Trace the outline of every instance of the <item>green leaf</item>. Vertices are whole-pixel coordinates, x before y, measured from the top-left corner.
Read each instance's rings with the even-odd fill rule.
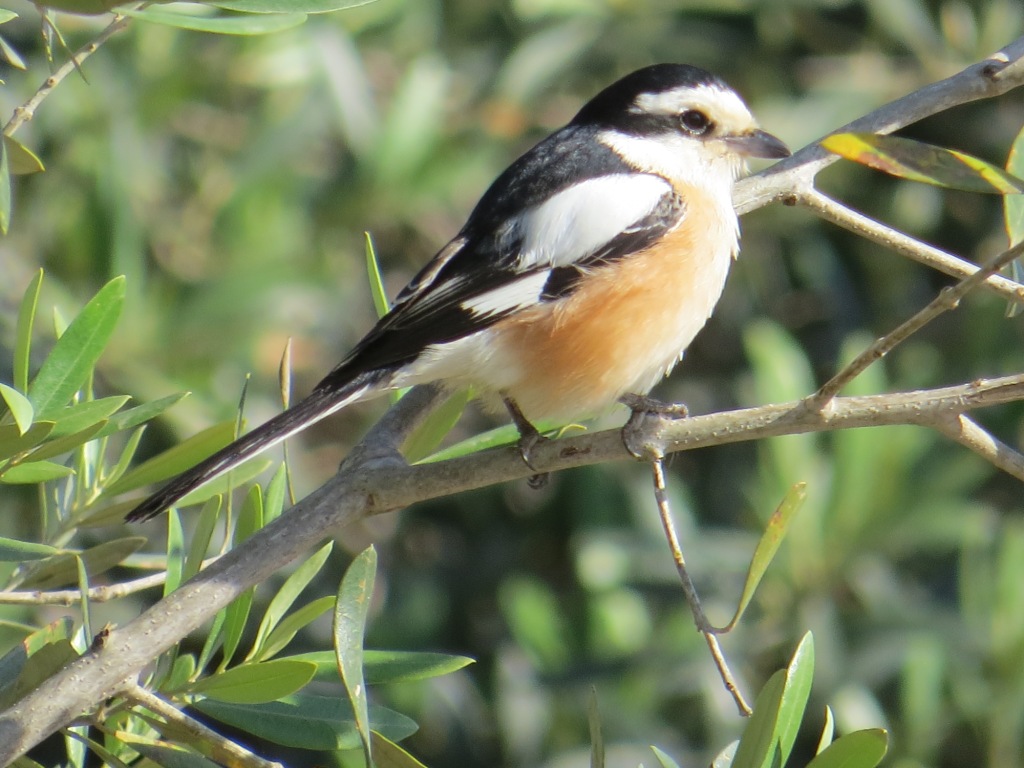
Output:
[[[104,13],[121,4],[125,0],[36,0],[36,4],[44,8],[50,8],[68,13],[84,15],[96,15]]]
[[[196,657],[191,654],[182,654],[175,659],[172,669],[164,683],[165,690],[176,691],[183,689],[197,672]]]
[[[776,729],[779,744],[780,764],[785,765],[790,755],[803,719],[813,679],[814,667],[814,648],[813,635],[808,631],[801,640],[786,671],[785,688],[779,708]]]
[[[454,393],[440,406],[434,409],[413,432],[406,441],[403,447],[403,453],[407,461],[414,463],[430,455],[449,433],[461,417],[472,395],[468,388]]]
[[[345,698],[296,694],[283,700],[259,704],[237,704],[207,700],[196,702],[195,708],[220,721],[277,744],[313,750],[357,749],[362,744],[349,703]],[[416,731],[417,725],[407,717],[382,707],[369,707],[371,727],[393,741],[400,741]]]
[[[10,227],[12,206],[12,193],[11,178],[7,148],[5,141],[0,147],[0,234],[7,234]]]
[[[771,516],[757,545],[748,568],[741,596],[736,612],[723,631],[731,631],[739,621],[750,602],[759,584],[782,542],[794,516],[806,499],[806,482],[795,483]]]
[[[28,658],[41,649],[58,641],[66,641],[70,639],[73,628],[73,623],[70,617],[63,617],[28,635],[0,658],[0,691],[4,691],[10,688],[21,673]]]
[[[372,544],[355,558],[344,574],[338,591],[333,624],[334,648],[340,673],[355,716],[355,721],[363,747],[367,766],[372,766],[369,717],[365,682],[363,676],[363,647],[367,617],[373,594],[378,554]]]
[[[659,763],[662,768],[680,768],[677,762],[665,752],[655,746],[651,745],[650,747]]]
[[[75,473],[71,467],[47,461],[38,461],[14,466],[6,470],[0,477],[0,483],[7,484],[36,484],[59,479]]]
[[[124,537],[103,543],[79,553],[63,553],[41,561],[32,566],[20,584],[21,588],[30,588],[43,591],[73,583],[78,579],[77,558],[81,558],[90,577],[94,577],[118,565],[141,548],[146,542],[145,537]]]
[[[220,34],[249,36],[275,33],[295,27],[305,22],[307,15],[303,13],[289,13],[254,15],[203,16],[150,8],[146,10],[135,10],[120,8],[119,12],[139,20],[183,29]]]
[[[42,443],[55,427],[55,423],[51,421],[36,421],[26,433],[22,434],[19,427],[15,425],[0,426],[0,460],[6,459],[29,450]],[[0,466],[0,472],[4,471]]]
[[[218,520],[222,500],[218,497],[210,500],[204,504],[192,534],[189,553],[186,560],[183,578],[187,580],[198,573],[205,558]]]
[[[363,649],[363,668],[365,680],[368,684],[385,684],[427,679],[451,673],[463,668],[475,662],[470,657],[429,652],[420,652],[377,650]],[[312,661],[318,665],[317,680],[336,680],[338,671],[334,651],[321,651],[294,655],[287,658]]]
[[[821,143],[825,149],[847,159],[897,177],[943,187],[981,193],[1008,194],[1024,192],[1024,181],[1000,168],[968,154],[904,138],[866,133],[844,133],[827,136]]]
[[[382,317],[388,313],[390,307],[386,292],[383,285],[383,279],[371,236],[369,232],[364,232],[365,244],[365,255],[372,300],[378,317]]]
[[[16,18],[18,18],[18,14],[14,12],[7,9],[0,9],[0,24],[6,23]]]
[[[217,671],[223,671],[230,663],[237,649],[252,606],[254,594],[254,588],[250,588],[241,594],[224,609],[223,634],[223,646],[222,659]]]
[[[0,692],[0,709],[5,709],[33,690],[67,664],[77,658],[78,654],[68,639],[58,639],[39,648],[25,660],[14,684]]]
[[[273,660],[255,664],[244,664],[201,680],[190,686],[188,691],[224,702],[254,704],[275,701],[295,693],[309,683],[316,671],[316,664],[292,660]]]
[[[757,697],[751,717],[747,721],[743,734],[738,745],[733,763],[733,768],[764,768],[772,766],[772,761],[777,749],[778,739],[776,727],[780,705],[785,688],[786,674],[785,670],[780,670],[771,676]]]
[[[21,460],[26,465],[31,462],[36,462],[62,455],[94,439],[106,422],[101,421],[76,433],[48,441],[34,450]]]
[[[1024,240],[1024,195],[1007,195],[1003,197],[1005,225],[1010,247]],[[1022,128],[1013,142],[1006,164],[1006,171],[1018,177],[1024,177],[1024,128]],[[1024,260],[1016,259],[1009,266],[1012,279],[1019,283],[1024,282]],[[1010,302],[1007,309],[1007,316],[1013,317],[1024,311],[1024,306],[1017,302]]]
[[[262,653],[266,640],[297,599],[299,595],[318,574],[332,551],[333,543],[329,542],[300,565],[286,580],[270,602],[260,624],[258,631],[248,658],[265,658]]]
[[[13,384],[21,392],[28,392],[28,387],[33,327],[37,309],[43,276],[43,270],[39,269],[26,289],[19,307],[16,329],[16,335],[13,364]]]
[[[75,560],[77,580],[77,586],[80,593],[80,598],[79,603],[82,620],[82,632],[86,638],[93,638],[91,615],[91,602],[89,598],[90,581],[86,566],[81,557],[76,557]]]
[[[38,156],[12,136],[4,135],[3,138],[11,173],[15,175],[26,175],[44,171],[44,165]]]
[[[167,543],[166,574],[163,591],[165,597],[175,590],[182,583],[185,566],[185,556],[184,535],[180,516],[175,509],[168,510],[167,521],[168,526]]]
[[[127,396],[112,396],[73,404],[52,413],[51,418],[57,423],[51,437],[58,437],[79,432],[99,422],[106,420],[123,407],[131,398]]]
[[[806,768],[875,768],[881,761],[887,750],[887,732],[882,729],[868,729],[847,734],[841,737],[812,759]]]
[[[40,419],[48,419],[69,403],[75,394],[89,378],[119,319],[125,296],[125,277],[117,277],[110,281],[91,299],[59,338],[28,389],[28,394]]]
[[[371,731],[371,741],[375,768],[426,768],[426,766],[394,742],[375,731]]]
[[[834,717],[830,707],[826,705],[825,712],[825,719],[822,731],[815,754],[819,754],[823,751],[833,742],[834,734]]]
[[[181,473],[233,441],[235,434],[235,421],[231,419],[217,424],[191,437],[141,464],[104,490],[104,495],[111,496],[168,479]]]
[[[52,556],[61,552],[58,548],[43,544],[32,542],[25,542],[0,536],[0,562],[21,562],[31,560],[37,560]]]
[[[182,392],[159,399],[155,401],[137,406],[112,416],[104,429],[98,437],[103,437],[138,426],[155,418],[188,395],[190,393]]]
[[[0,394],[7,406],[19,431],[19,435],[24,435],[32,425],[34,414],[34,409],[30,400],[11,386],[0,383]]]
[[[283,462],[277,469],[266,488],[264,504],[264,520],[267,525],[281,515],[284,507],[287,478],[287,469]]]
[[[204,0],[204,4],[228,10],[250,13],[279,13],[294,12],[312,14],[324,13],[367,5],[377,0]]]
[[[291,642],[295,635],[303,628],[334,607],[335,598],[332,594],[317,599],[307,604],[285,617],[269,635],[263,645],[258,656],[261,660],[273,657]],[[332,675],[332,679],[336,679],[337,671],[333,652],[324,652],[329,656]]]

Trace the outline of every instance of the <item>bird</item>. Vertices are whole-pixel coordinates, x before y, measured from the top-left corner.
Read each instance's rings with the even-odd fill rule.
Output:
[[[541,420],[562,422],[599,415],[621,401],[636,413],[666,411],[646,393],[671,371],[714,310],[739,247],[738,221],[732,205],[732,187],[745,170],[747,158],[781,159],[791,154],[784,142],[760,127],[739,95],[720,78],[696,65],[659,63],[636,70],[602,89],[566,124],[517,158],[485,191],[459,232],[418,272],[379,321],[305,398],[177,477],[136,506],[126,518],[134,523],[155,517],[200,486],[342,408],[390,390],[435,381],[453,389],[469,386],[492,407],[504,405],[520,433],[524,460],[540,435],[533,425]]]

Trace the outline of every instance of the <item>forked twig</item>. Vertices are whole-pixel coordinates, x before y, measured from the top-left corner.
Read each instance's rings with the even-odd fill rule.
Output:
[[[662,457],[655,457],[651,462],[655,495],[661,521],[682,585],[684,595],[693,615],[697,628],[703,635],[724,685],[734,700],[741,715],[750,716],[753,712],[740,691],[719,644],[717,634],[718,630],[709,622],[704,612],[694,585],[689,575],[671,514],[671,509],[666,487]]]

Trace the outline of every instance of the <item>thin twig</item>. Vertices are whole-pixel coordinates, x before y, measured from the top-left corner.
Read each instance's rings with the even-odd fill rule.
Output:
[[[212,750],[211,757],[224,764],[255,768],[284,768],[283,764],[265,760],[224,737],[192,718],[186,715],[173,705],[139,685],[135,685],[121,693],[125,698],[160,716],[169,723],[193,737],[210,744]]]
[[[922,264],[959,279],[967,278],[978,270],[975,264],[915,239],[866,216],[832,199],[812,187],[798,191],[793,198],[797,203],[806,207],[824,219]],[[984,281],[984,287],[1009,301],[1024,305],[1024,286],[1002,276],[993,274]]]
[[[81,64],[112,36],[126,27],[131,22],[127,16],[116,14],[108,26],[103,29],[97,37],[79,49],[73,56],[50,75],[28,101],[14,109],[12,117],[3,128],[3,135],[12,136],[23,123],[31,120],[39,106],[64,79],[79,68]]]
[[[872,364],[940,315],[957,307],[962,298],[1024,252],[1024,241],[993,258],[955,285],[944,287],[930,303],[890,332],[877,339],[827,382],[813,395],[805,400],[809,408],[821,409],[849,383]]]
[[[656,501],[664,531],[682,584],[684,596],[689,606],[698,629],[705,638],[718,671],[726,689],[733,698],[742,716],[748,716],[753,712],[742,695],[720,646],[716,634],[717,630],[711,624],[704,612],[694,585],[689,575],[673,521],[667,492],[662,458],[658,457],[651,460]]]
[[[68,589],[64,590],[44,591],[17,590],[0,591],[0,605],[51,605],[72,606],[82,601],[82,593],[80,589]],[[123,583],[105,586],[90,587],[88,591],[88,599],[93,602],[107,602],[122,598],[150,588],[161,586],[166,582],[167,574],[165,571]],[[217,557],[205,559],[200,567],[204,568],[216,561]]]
[[[961,414],[953,418],[937,420],[933,426],[938,431],[978,454],[997,467],[1024,482],[1024,455],[999,440],[968,416]]]

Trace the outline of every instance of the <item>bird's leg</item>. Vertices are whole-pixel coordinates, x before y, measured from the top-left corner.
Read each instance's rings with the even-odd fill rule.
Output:
[[[619,402],[628,407],[632,413],[622,429],[622,439],[625,447],[636,459],[648,459],[649,446],[644,443],[644,425],[650,418],[674,420],[684,418],[689,414],[685,403],[668,403],[643,395],[628,393],[619,398]]]
[[[524,462],[531,470],[535,469],[531,459],[531,455],[534,448],[546,439],[525,416],[517,404],[511,398],[503,396],[502,400],[510,415],[512,421],[520,435],[517,446]],[[542,488],[547,482],[549,477],[548,473],[537,473],[529,478],[528,482],[531,488]]]

